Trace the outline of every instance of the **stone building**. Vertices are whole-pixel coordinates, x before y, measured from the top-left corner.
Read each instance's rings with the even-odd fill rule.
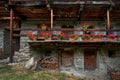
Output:
[[[5,1],[0,1],[0,51],[0,58],[3,59],[8,57],[10,58],[10,62],[19,64],[25,66],[27,61],[34,59],[34,69],[41,70],[57,70],[77,75],[86,76],[91,76],[97,80],[108,80],[112,79],[111,71],[120,71],[120,42],[119,44],[120,38],[119,26],[120,24],[120,0],[101,0],[97,1],[97,0],[92,1],[88,0],[73,0],[69,1],[65,0],[45,0],[37,1],[39,0],[32,1],[22,0],[16,1],[18,0],[10,0],[9,2]],[[46,31],[49,36],[50,34],[50,40],[46,40],[44,36],[43,36]],[[77,37],[76,40],[72,41],[69,38],[74,35]],[[83,39],[87,33],[87,42]],[[101,40],[94,41],[94,38],[98,38],[98,36]],[[62,35],[62,38],[58,39],[57,35]],[[34,39],[30,40],[28,33]],[[120,79],[119,74],[116,80]],[[110,37],[113,40],[109,40]],[[46,26],[46,28],[43,27]]]

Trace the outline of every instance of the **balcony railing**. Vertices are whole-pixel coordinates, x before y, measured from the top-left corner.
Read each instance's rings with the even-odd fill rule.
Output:
[[[62,41],[60,40],[73,41],[83,41],[92,42],[90,41],[95,42],[101,42],[105,41],[112,42],[120,41],[120,35],[118,31],[114,31],[114,29],[111,33],[107,30],[106,32],[106,30],[102,30],[101,28],[101,30],[97,30],[91,29],[85,31],[81,30],[66,29],[63,29],[59,30],[47,30],[49,31],[40,30],[36,33],[38,34],[34,34],[31,32],[32,33],[28,33],[29,37],[29,39],[34,35],[35,40],[40,41],[50,41],[57,40]],[[109,35],[106,35],[107,34]]]

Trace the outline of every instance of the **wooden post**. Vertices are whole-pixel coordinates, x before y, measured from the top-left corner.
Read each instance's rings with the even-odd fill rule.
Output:
[[[53,9],[51,9],[51,30],[53,27]]]
[[[13,60],[13,45],[12,47],[13,43],[13,9],[11,7],[10,12],[10,62],[14,61]]]
[[[107,29],[110,29],[110,12],[107,8]]]

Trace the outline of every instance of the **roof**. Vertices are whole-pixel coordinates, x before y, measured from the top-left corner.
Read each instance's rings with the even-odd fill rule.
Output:
[[[110,16],[112,20],[120,20],[120,1],[118,0],[10,0],[12,1],[11,4],[3,0],[4,1],[0,1],[0,19],[2,19],[4,17],[9,17],[9,8],[13,8],[14,10],[15,15],[23,19],[46,19],[50,20],[50,9],[53,9],[54,16],[55,20],[64,19],[69,19],[86,20],[105,20],[106,16],[106,11],[109,10],[110,10]]]

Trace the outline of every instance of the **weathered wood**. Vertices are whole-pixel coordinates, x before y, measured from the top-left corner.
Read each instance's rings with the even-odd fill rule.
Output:
[[[107,29],[110,29],[110,12],[111,11],[107,10]]]
[[[0,17],[0,20],[10,20],[12,18],[10,17]],[[13,19],[21,19],[18,17],[13,17]]]
[[[51,30],[53,27],[53,9],[51,9]]]
[[[112,80],[120,80],[120,71],[111,71]]]
[[[97,58],[96,51],[95,50],[91,51],[93,50],[85,50],[84,55],[84,65],[85,69],[90,70],[95,70],[97,66],[97,59],[96,56]]]
[[[50,69],[48,70],[57,69],[58,69],[59,65],[58,67],[58,59],[55,57],[43,57],[45,58],[40,58],[38,61],[38,66],[40,66],[42,70],[48,69],[46,70]]]
[[[13,60],[13,9],[11,7],[10,12],[10,62],[14,61]]]

